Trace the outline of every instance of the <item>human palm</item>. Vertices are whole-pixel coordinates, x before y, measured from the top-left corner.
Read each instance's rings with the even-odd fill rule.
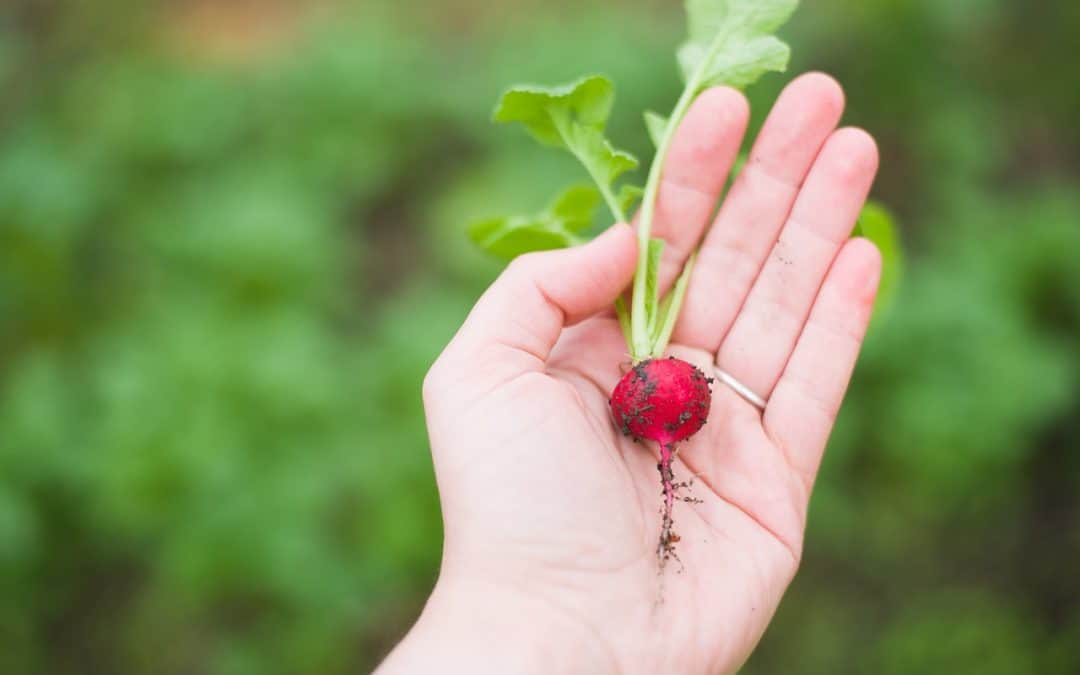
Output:
[[[488,634],[490,648],[471,670],[527,671],[723,673],[736,671],[757,643],[798,566],[810,489],[860,345],[876,291],[881,262],[871,243],[847,239],[876,170],[876,149],[864,131],[835,129],[843,99],[835,82],[816,73],[795,80],[780,98],[755,144],[750,159],[713,220],[715,205],[747,124],[746,102],[733,90],[717,89],[702,95],[680,129],[666,163],[654,231],[669,242],[661,279],[669,284],[696,245],[701,252],[670,352],[711,373],[715,363],[770,402],[762,412],[721,382],[714,384],[710,422],[681,446],[675,465],[676,479],[690,482],[674,511],[678,561],[663,566],[658,558],[661,495],[656,446],[622,437],[611,420],[607,396],[630,363],[619,324],[605,309],[631,279],[637,252],[631,228],[618,225],[584,248],[523,256],[490,288],[429,374],[424,394],[446,529],[442,575],[427,614],[450,614]],[[523,632],[512,623],[523,619],[535,628]]]

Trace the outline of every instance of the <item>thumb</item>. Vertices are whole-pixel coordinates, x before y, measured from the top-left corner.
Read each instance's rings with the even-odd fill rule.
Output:
[[[637,258],[636,237],[631,227],[625,224],[616,224],[591,242],[574,248],[526,254],[514,260],[478,301],[449,348],[472,354],[489,351],[499,353],[514,362],[519,371],[542,369],[563,328],[605,310],[632,280]]]

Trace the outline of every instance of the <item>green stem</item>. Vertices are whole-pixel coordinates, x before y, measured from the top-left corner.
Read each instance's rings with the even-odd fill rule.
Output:
[[[695,250],[688,259],[681,274],[667,299],[668,305],[664,313],[664,321],[654,339],[650,357],[660,357],[668,346],[685,298],[689,279],[696,262],[699,253]]]
[[[631,329],[630,316],[624,299],[620,295],[615,302],[615,308],[619,324],[627,344],[631,345]]]
[[[625,214],[607,181],[600,176],[580,152],[570,135],[568,126],[570,122],[566,114],[555,115],[553,111],[548,113],[568,149],[585,169],[595,183],[607,205],[616,223],[628,222]]]
[[[585,168],[598,188],[606,203],[616,223],[624,223],[628,222],[626,216],[611,188],[592,168],[574,146],[568,143],[568,146],[574,155]]]
[[[639,252],[647,251],[651,233],[662,170],[675,132],[696,96],[697,82],[691,82],[687,86],[673,111],[651,167],[644,193],[638,227],[638,242]],[[646,358],[652,350],[645,311],[646,295],[647,255],[639,253],[632,300],[632,354],[635,360]]]
[[[620,206],[615,196],[609,187],[600,182],[596,176],[590,170],[590,174],[598,184],[601,193],[610,210],[615,222],[618,223],[628,223],[627,218]]]
[[[650,170],[644,194],[638,228],[639,256],[634,281],[631,318],[632,326],[631,352],[635,361],[647,358],[655,351],[649,330],[645,313],[647,280],[647,257],[639,252],[647,251],[649,243],[663,167],[675,133],[701,89],[701,82],[722,41],[719,37],[713,43],[686,86],[671,115]],[[677,318],[678,311],[672,313]]]

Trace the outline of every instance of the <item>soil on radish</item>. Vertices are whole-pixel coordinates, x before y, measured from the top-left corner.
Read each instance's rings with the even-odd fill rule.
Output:
[[[623,377],[612,392],[610,403],[614,419],[623,434],[638,440],[653,440],[660,446],[660,460],[657,466],[660,474],[663,498],[661,531],[657,548],[657,554],[661,570],[669,559],[676,558],[675,546],[680,537],[674,532],[672,512],[675,500],[696,501],[692,498],[678,495],[681,489],[689,487],[689,482],[676,483],[672,465],[677,453],[677,444],[697,433],[706,422],[710,409],[712,380],[693,364],[671,357],[667,359],[650,359],[639,362]]]

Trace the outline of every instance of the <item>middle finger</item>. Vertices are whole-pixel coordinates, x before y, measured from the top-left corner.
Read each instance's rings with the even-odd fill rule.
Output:
[[[821,73],[809,73],[796,79],[785,88],[769,115],[754,145],[746,166],[730,190],[702,246],[696,267],[691,278],[684,307],[674,334],[674,342],[715,353],[734,320],[791,210],[797,194],[822,146],[839,121],[844,105],[843,92],[834,79]]]

